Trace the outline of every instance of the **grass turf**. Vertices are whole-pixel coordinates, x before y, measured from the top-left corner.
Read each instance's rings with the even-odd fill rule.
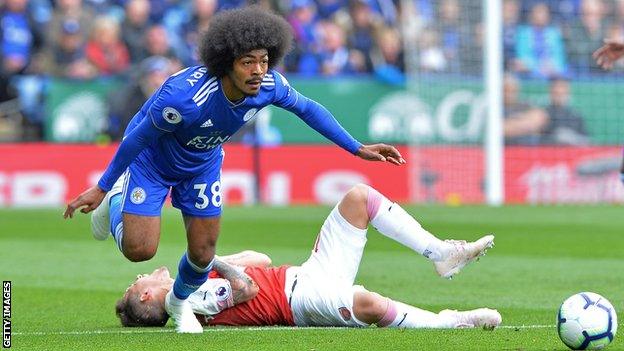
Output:
[[[175,335],[170,327],[158,329],[121,329],[114,314],[114,303],[137,274],[165,265],[174,271],[186,243],[178,211],[164,210],[161,243],[157,256],[146,263],[130,263],[123,258],[110,239],[106,242],[95,242],[90,236],[87,216],[80,215],[72,221],[61,221],[61,210],[0,210],[0,277],[13,283],[12,305],[13,349],[21,350],[395,350],[566,350],[558,339],[554,325],[558,306],[567,296],[580,291],[595,291],[607,297],[620,312],[624,311],[623,208],[606,206],[576,207],[511,207],[498,208],[476,207],[413,207],[408,209],[425,227],[443,238],[475,239],[485,233],[496,233],[496,246],[478,263],[468,267],[450,282],[436,276],[429,262],[371,229],[357,282],[384,295],[427,309],[494,307],[502,313],[504,327],[491,332],[480,330],[427,330],[365,329],[213,328],[200,335]],[[221,255],[249,248],[265,252],[273,258],[275,264],[303,262],[307,257],[318,230],[329,209],[321,207],[265,208],[226,208],[218,250]],[[623,337],[617,337],[608,350],[624,350]]]

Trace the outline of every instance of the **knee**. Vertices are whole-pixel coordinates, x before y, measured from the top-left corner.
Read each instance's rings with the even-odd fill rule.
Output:
[[[388,299],[376,293],[363,290],[364,291],[359,291],[354,294],[353,311],[356,318],[361,321],[368,324],[373,324],[379,322],[385,315],[388,305]]]
[[[352,187],[345,195],[343,200],[353,205],[359,204],[365,206],[368,198],[369,186],[361,183],[359,183]]]
[[[359,183],[355,185],[346,193],[345,198],[346,198],[352,199],[351,200],[365,203],[368,198],[368,189],[371,188],[367,185],[362,183]]]
[[[156,254],[157,249],[156,247],[138,246],[132,246],[128,247],[124,246],[123,251],[124,256],[129,260],[133,262],[141,262],[149,260]]]
[[[146,235],[133,235],[135,236],[126,235],[124,231],[124,237],[122,240],[122,251],[125,257],[129,260],[133,262],[140,262],[150,260],[156,254],[158,246],[158,241],[148,240],[131,240],[130,237],[135,238],[139,237],[146,238],[150,236]]]

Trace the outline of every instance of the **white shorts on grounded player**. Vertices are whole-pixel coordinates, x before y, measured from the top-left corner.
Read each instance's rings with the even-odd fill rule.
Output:
[[[353,300],[354,292],[365,289],[363,287],[344,284],[345,283],[330,276],[310,275],[303,271],[298,267],[292,267],[287,270],[285,290],[293,315],[294,322],[298,326],[324,326],[365,327],[369,325],[358,320],[353,313]]]
[[[331,212],[321,228],[309,259],[299,267],[292,267],[288,269],[286,276],[285,293],[289,300],[295,323],[299,326],[339,326],[360,327],[368,325],[356,319],[353,312],[353,296],[354,292],[365,288],[353,285],[367,239],[366,234],[367,230],[354,227],[343,218],[336,205]]]

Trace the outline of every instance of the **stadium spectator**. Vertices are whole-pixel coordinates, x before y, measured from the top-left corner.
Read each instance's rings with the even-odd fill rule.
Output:
[[[373,69],[375,76],[382,81],[394,85],[404,85],[406,80],[404,72],[405,68],[404,56],[400,34],[395,28],[386,27],[377,31],[375,38],[376,45],[371,56],[372,57]]]
[[[543,110],[526,103],[519,100],[518,95],[520,86],[516,77],[509,73],[504,76],[504,128],[505,144],[539,145],[543,139],[542,135],[548,123],[548,114]]]
[[[583,119],[580,115],[569,106],[570,94],[570,84],[566,79],[558,77],[551,80],[550,87],[550,104],[546,107],[546,111],[549,117],[544,132],[544,143],[554,144],[575,145],[584,145],[589,142]]]
[[[415,10],[415,14],[414,18],[415,18],[422,22],[423,25],[429,25],[437,21],[435,1],[433,0],[414,0],[409,2],[409,6],[413,6],[413,10]]]
[[[295,44],[293,51],[285,58],[285,65],[287,70],[305,75],[313,75],[320,71],[319,63],[316,55],[319,49],[319,31],[317,30],[318,22],[316,14],[316,6],[314,2],[310,0],[293,0],[291,3],[291,8],[287,19],[292,28],[294,36]]]
[[[108,134],[112,140],[120,141],[126,128],[132,118],[146,101],[160,86],[168,77],[179,69],[176,63],[162,56],[152,56],[142,61],[138,67],[138,74],[134,75],[124,87],[111,93],[109,97],[109,103],[110,109],[109,113]]]
[[[318,16],[322,19],[326,20],[330,20],[340,12],[344,12],[347,7],[347,0],[319,0],[315,2],[317,6]],[[297,0],[292,0],[290,4],[294,4]]]
[[[151,56],[163,56],[173,61],[179,62],[181,66],[180,60],[170,43],[167,31],[164,25],[156,24],[149,27],[144,35],[144,51],[141,60]]]
[[[462,73],[465,74],[480,76],[483,74],[483,61],[481,58],[483,54],[484,46],[484,33],[483,29],[484,27],[483,23],[477,23],[472,29],[471,35],[462,40],[460,48],[460,68]]]
[[[439,34],[434,28],[426,28],[421,33],[418,44],[420,52],[419,59],[419,68],[424,71],[442,72],[448,70],[448,63],[444,54],[444,50],[441,45]]]
[[[441,241],[422,228],[420,224],[397,204],[390,201],[371,187],[361,184],[350,189],[340,202],[331,212],[323,224],[309,259],[300,266],[268,267],[271,258],[263,254],[247,251],[217,260],[215,270],[222,278],[210,279],[189,299],[201,323],[209,325],[277,325],[363,327],[375,324],[379,327],[430,328],[482,327],[492,329],[499,325],[502,319],[498,311],[484,308],[461,312],[450,310],[434,313],[387,298],[354,283],[366,242],[369,223],[381,233],[432,260],[438,273],[445,277],[445,272],[458,271],[493,245],[494,236],[488,235],[472,243],[457,241]],[[139,275],[116,305],[116,312],[123,326],[165,326],[167,319],[164,306],[166,291],[171,290],[173,283],[165,266],[148,275]],[[243,271],[231,265],[252,265]]]
[[[384,24],[388,26],[393,26],[397,25],[398,21],[398,13],[397,8],[394,1],[390,0],[356,0],[359,1],[364,1],[377,16],[381,18]]]
[[[555,26],[551,23],[549,7],[544,3],[536,3],[531,9],[529,20],[528,24],[519,26],[516,37],[516,53],[518,60],[518,64],[514,67],[518,73],[525,73],[532,77],[547,78],[557,75],[562,75],[566,73],[567,67],[564,45],[560,29]]]
[[[530,13],[534,6],[541,3],[547,5],[552,15],[553,21],[559,25],[562,25],[574,19],[580,11],[579,10],[581,0],[521,0],[521,12],[526,15]],[[526,20],[526,18],[522,18],[522,20]]]
[[[120,37],[120,28],[117,22],[110,18],[106,17],[99,17],[94,22],[90,38],[86,45],[86,55],[89,60],[97,69],[100,75],[108,75],[124,73],[129,67],[130,63],[129,52]]]
[[[43,87],[43,80],[38,74],[40,69],[37,65],[36,56],[41,47],[42,40],[33,24],[32,19],[27,10],[27,0],[6,0],[0,9],[0,42],[1,48],[0,87],[2,98],[8,100],[18,98],[21,111],[24,116],[25,127],[29,139],[41,139],[43,125],[43,112],[40,106],[41,94]]]
[[[0,10],[0,32],[2,63],[2,68],[3,75],[10,76],[18,74],[25,74],[29,67],[34,53],[38,46],[38,41],[37,34],[34,30],[28,13],[26,10],[27,0],[7,0]]]
[[[504,0],[503,5],[503,17],[502,15],[503,27],[503,51],[504,69],[506,70],[517,71],[521,69],[517,60],[516,49],[516,40],[519,18],[520,20],[520,5],[518,0]]]
[[[460,22],[460,14],[463,12],[459,0],[442,0],[439,7],[439,18],[436,27],[440,33],[441,43],[446,62],[448,62],[448,70],[451,72],[459,72],[461,65],[459,54],[460,54],[460,44],[462,40],[467,40],[467,38],[461,34],[466,32],[468,28],[463,28]]]
[[[323,21],[319,23],[320,37],[320,48],[318,56],[320,64],[320,73],[325,76],[335,76],[345,74],[361,73],[366,71],[366,58],[364,54],[357,50],[350,50],[346,45],[346,39],[344,30],[335,23],[327,21]]]
[[[193,314],[187,299],[207,278],[207,273],[211,270],[219,231],[222,208],[221,168],[224,155],[222,145],[261,109],[272,104],[292,112],[314,129],[350,153],[368,161],[386,161],[398,166],[406,163],[396,148],[385,144],[363,145],[353,138],[324,107],[294,90],[282,75],[273,70],[291,46],[292,36],[289,24],[282,18],[256,7],[218,13],[200,39],[200,55],[204,65],[189,67],[173,75],[146,102],[133,118],[111,162],[97,183],[72,200],[66,207],[64,218],[71,218],[78,208],[83,214],[93,211],[91,224],[94,239],[104,240],[112,236],[125,257],[134,262],[149,260],[156,254],[160,237],[160,214],[165,199],[171,191],[172,204],[181,210],[187,234],[187,251],[181,256],[175,285],[167,297],[166,307],[175,322],[178,333],[199,333],[203,331]]]
[[[79,22],[85,40],[88,40],[92,25],[96,17],[94,13],[90,8],[83,6],[82,0],[57,0],[54,8],[47,32],[48,33],[47,42],[54,46],[58,43],[57,36],[61,31],[62,24],[67,20],[75,20]]]
[[[602,40],[605,36],[609,24],[605,17],[605,6],[602,0],[582,0],[580,17],[573,22],[570,28],[567,40],[568,55],[572,66],[576,74],[599,73],[600,69],[591,58],[591,53],[602,44]]]
[[[190,18],[182,24],[180,31],[181,42],[183,47],[182,49],[184,52],[178,55],[186,65],[194,65],[200,62],[199,58],[197,55],[197,39],[202,31],[206,30],[212,18],[216,11],[218,5],[217,0],[194,0]]]
[[[99,73],[97,69],[86,57],[86,42],[82,33],[79,22],[74,19],[66,19],[61,26],[61,33],[57,35],[58,41],[57,45],[49,46],[43,55],[41,65],[46,72],[56,77],[74,79],[89,79],[93,78]]]
[[[373,11],[369,5],[368,0],[351,0],[349,7],[349,12],[351,21],[347,35],[347,45],[350,49],[351,55],[357,55],[363,57],[364,61],[364,71],[368,72],[372,72],[371,52],[374,46],[374,40],[375,32],[380,28],[383,23],[379,19],[377,14]]]
[[[133,63],[139,63],[145,56],[145,48],[144,34],[150,26],[149,18],[150,10],[150,1],[146,0],[129,0],[125,6],[125,17],[121,24],[121,36],[129,52],[130,58]]]

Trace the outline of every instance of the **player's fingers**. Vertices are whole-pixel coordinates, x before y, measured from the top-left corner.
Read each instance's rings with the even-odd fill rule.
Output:
[[[402,157],[399,151],[393,146],[389,145],[384,145],[386,146],[386,150],[385,151],[393,157],[397,159]]]
[[[387,161],[393,164],[399,166],[397,165],[401,165],[401,164],[398,159],[393,158],[395,157],[388,156],[387,159]]]
[[[64,219],[71,218],[73,218],[73,213],[75,210],[75,209],[71,204],[69,205],[68,205],[63,215]]]

